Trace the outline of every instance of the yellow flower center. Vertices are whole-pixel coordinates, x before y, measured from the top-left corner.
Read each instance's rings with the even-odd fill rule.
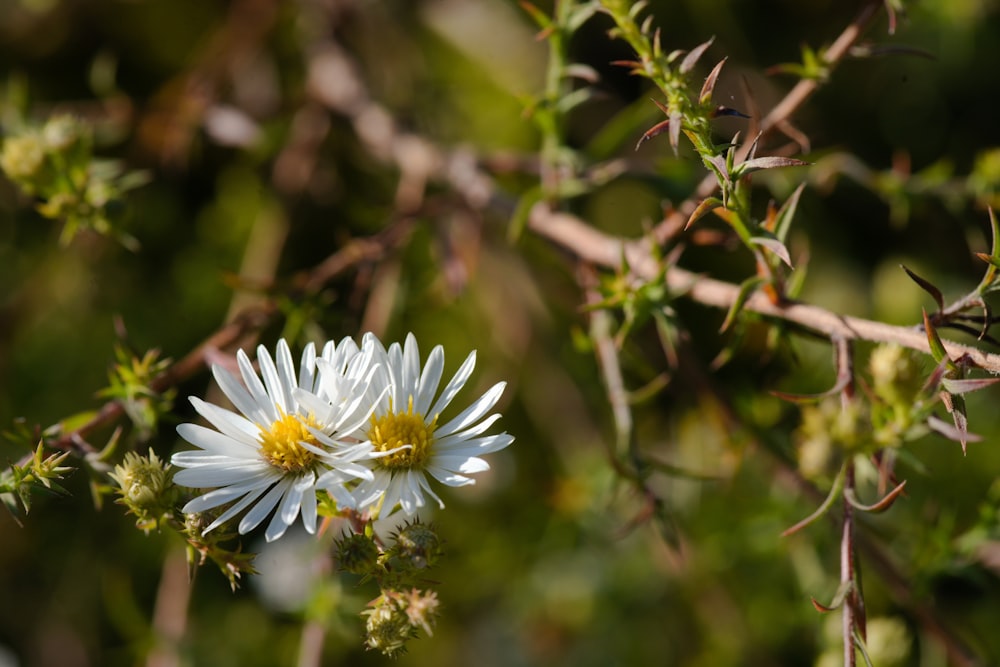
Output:
[[[317,427],[319,426],[311,416],[304,418],[294,415],[287,415],[279,409],[280,417],[277,421],[273,422],[268,430],[261,429],[261,454],[270,465],[288,472],[298,472],[311,467],[316,457],[314,453],[304,447],[299,443],[306,442],[312,445],[317,445],[317,440],[309,431],[307,426]]]
[[[391,404],[388,412],[380,417],[372,416],[368,436],[376,452],[387,452],[406,445],[411,446],[375,460],[376,464],[383,468],[393,470],[419,468],[429,459],[434,441],[433,433],[437,425],[437,416],[428,424],[422,414],[413,412],[413,400],[411,395],[406,412],[393,412]]]

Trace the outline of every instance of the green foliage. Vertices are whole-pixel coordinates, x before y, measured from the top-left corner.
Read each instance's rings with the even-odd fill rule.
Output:
[[[994,315],[1000,260],[1000,154],[992,131],[999,27],[985,3],[648,3],[623,1],[298,3],[265,8],[239,1],[223,12],[195,3],[65,3],[12,2],[0,10],[9,77],[0,150],[0,330],[0,420],[14,424],[0,468],[0,644],[24,664],[44,664],[55,639],[66,638],[90,664],[182,663],[219,665],[416,664],[549,665],[667,664],[709,666],[873,664],[877,667],[994,664],[1000,654],[1000,501]],[[380,536],[367,518],[320,494],[318,535],[279,543],[302,559],[288,567],[277,547],[226,524],[204,533],[227,506],[188,515],[166,460],[180,445],[171,424],[198,419],[182,396],[206,396],[207,366],[233,367],[233,351],[286,336],[293,348],[368,331],[480,352],[476,383],[510,382],[499,410],[516,441],[473,486],[442,493],[447,504]],[[146,346],[124,345],[119,320]],[[277,595],[264,591],[269,569],[278,571]],[[57,243],[37,216],[62,224]]]
[[[43,216],[64,223],[59,241],[66,246],[79,231],[90,230],[117,238],[122,244],[133,250],[139,249],[137,240],[122,230],[124,193],[146,183],[147,175],[140,171],[125,172],[117,162],[96,159],[93,154],[93,139],[90,127],[79,119],[68,115],[56,115],[39,127],[28,125],[7,129],[0,153],[0,170],[28,196],[40,200],[35,209]]]

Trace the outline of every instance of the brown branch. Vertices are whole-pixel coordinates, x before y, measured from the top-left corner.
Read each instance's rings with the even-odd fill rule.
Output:
[[[855,567],[855,549],[853,507],[845,497],[843,505],[842,532],[840,550],[840,585],[846,593],[842,607],[842,630],[844,661],[844,667],[856,667],[856,653],[854,635],[856,628],[864,637],[863,601],[859,590]],[[845,491],[854,489],[855,477],[853,463],[847,462],[846,467]]]
[[[582,259],[607,268],[619,269],[626,260],[635,277],[647,281],[656,279],[662,270],[648,240],[626,240],[603,233],[570,214],[553,211],[543,203],[532,208],[528,224],[533,231],[572,252]],[[746,311],[794,324],[830,339],[857,340],[895,344],[929,354],[930,348],[926,335],[920,328],[895,326],[876,321],[838,314],[817,306],[804,303],[773,304],[765,294],[757,292],[743,305]],[[668,267],[664,280],[670,290],[701,304],[727,310],[736,301],[740,286],[696,274],[677,267]],[[977,347],[945,340],[944,345],[952,359],[962,359],[995,374],[1000,374],[1000,354],[987,353]]]

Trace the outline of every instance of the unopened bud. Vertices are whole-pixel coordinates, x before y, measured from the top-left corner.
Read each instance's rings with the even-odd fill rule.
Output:
[[[422,569],[433,566],[442,554],[441,540],[432,526],[423,523],[416,519],[413,523],[407,523],[395,537],[396,544],[393,550],[393,555],[413,569]]]
[[[897,344],[878,345],[872,352],[869,361],[869,368],[871,375],[873,392],[885,403],[893,406],[912,403],[921,386],[921,369],[914,355]]]
[[[394,656],[404,651],[406,641],[414,637],[415,633],[407,615],[397,602],[399,594],[393,591],[381,595],[371,603],[371,608],[361,613],[367,617],[366,624],[366,643],[369,648],[378,650],[387,656]]]
[[[17,136],[8,137],[3,143],[3,147],[0,153],[0,167],[9,178],[24,185],[28,185],[40,174],[45,158],[44,144],[39,136],[33,132]]]
[[[338,566],[341,570],[354,574],[362,575],[372,573],[378,563],[379,551],[377,546],[371,538],[362,534],[349,534],[335,541],[335,555]]]
[[[122,463],[116,466],[111,476],[121,486],[121,495],[127,504],[144,509],[152,509],[161,505],[163,496],[171,485],[167,465],[151,452],[148,459],[130,451]]]

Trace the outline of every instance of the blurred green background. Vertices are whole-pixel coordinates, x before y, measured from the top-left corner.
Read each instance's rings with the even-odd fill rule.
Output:
[[[635,409],[642,449],[713,479],[703,482],[657,474],[650,481],[670,514],[665,524],[639,520],[644,502],[607,465],[613,425],[594,354],[572,341],[588,327],[572,259],[530,233],[510,243],[505,212],[469,210],[440,183],[432,183],[405,247],[336,278],[305,300],[293,280],[354,237],[378,233],[396,219],[398,170],[368,151],[345,116],[316,106],[307,93],[308,62],[334,42],[355,59],[372,96],[405,128],[448,148],[466,148],[484,160],[530,160],[540,143],[524,105],[543,88],[547,48],[518,4],[501,0],[238,0],[228,3],[187,0],[5,0],[0,3],[0,63],[5,133],[22,121],[70,111],[94,125],[98,153],[151,173],[152,181],[129,195],[126,230],[142,244],[136,253],[93,233],[60,247],[58,224],[39,216],[10,183],[0,183],[0,422],[48,425],[96,406],[114,359],[114,317],[121,317],[135,346],[178,359],[224,323],[234,301],[273,292],[309,326],[277,322],[259,336],[269,347],[282,332],[302,343],[375,330],[391,341],[415,331],[425,353],[443,343],[450,373],[473,348],[480,358],[468,396],[507,379],[500,426],[517,437],[474,487],[444,493],[447,509],[432,516],[447,541],[448,556],[434,573],[443,613],[433,637],[413,641],[399,665],[648,665],[723,666],[812,665],[838,649],[837,618],[818,615],[808,598],[830,601],[839,583],[835,524],[821,522],[788,539],[779,533],[809,513],[818,502],[787,480],[798,411],[766,391],[821,391],[833,382],[829,346],[802,340],[793,353],[769,357],[752,336],[721,371],[706,370],[726,340],[717,333],[722,313],[681,305],[693,359],[718,392],[682,376]],[[956,298],[974,287],[984,267],[973,255],[988,250],[987,204],[996,202],[999,174],[1000,11],[993,0],[927,0],[913,3],[892,37],[882,15],[864,42],[920,50],[847,60],[793,120],[811,138],[810,167],[758,179],[760,205],[807,180],[791,249],[810,263],[803,298],[839,312],[913,325],[932,301],[897,268],[902,262]],[[153,613],[165,562],[182,547],[173,536],[141,534],[117,504],[94,509],[83,470],[67,479],[68,496],[38,496],[27,518],[0,513],[0,666],[152,665]],[[899,468],[908,492],[887,514],[863,518],[864,530],[888,547],[916,604],[935,610],[987,665],[1000,662],[1000,517],[997,391],[988,390],[969,398],[970,429],[985,437],[963,456],[958,445],[931,436],[915,444]],[[312,564],[321,545],[289,536],[260,553],[261,574],[234,593],[211,566],[198,571],[179,655],[185,665],[295,665],[304,615],[328,628],[322,664],[382,665],[388,659],[362,649],[359,612],[376,591],[356,581],[317,574]],[[641,131],[659,119],[645,83],[608,63],[630,57],[627,46],[607,39],[608,20],[597,16],[573,38],[571,55],[601,73],[598,96],[571,114],[567,140],[587,162],[626,157],[629,173],[567,205],[598,228],[632,236],[660,218],[664,202],[681,203],[705,172],[688,150],[674,157],[663,137],[631,150]],[[728,56],[716,99],[748,111],[741,78],[765,112],[795,83],[793,77],[764,75],[768,66],[800,59],[800,45],[828,45],[863,3],[826,0],[666,0],[649,5],[667,48],[690,48],[715,35],[702,67]],[[910,604],[896,597],[861,557],[869,618],[889,617],[910,651],[889,665],[951,665]],[[653,331],[642,330],[624,361],[627,384],[637,388],[666,367]],[[301,186],[288,186],[278,156],[311,121],[321,127]],[[690,268],[735,281],[753,270],[745,256],[717,249],[686,254]],[[513,202],[537,182],[530,169],[497,175],[498,188]],[[207,372],[180,385],[175,422],[194,419],[183,397],[208,391]],[[149,445],[164,457],[181,444],[166,423]],[[2,443],[0,460],[16,462],[26,450]],[[744,125],[719,121],[720,142]]]

